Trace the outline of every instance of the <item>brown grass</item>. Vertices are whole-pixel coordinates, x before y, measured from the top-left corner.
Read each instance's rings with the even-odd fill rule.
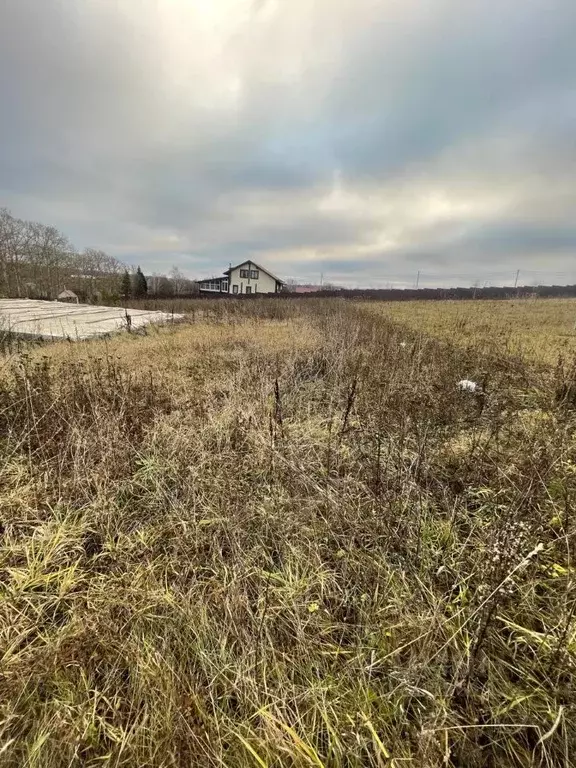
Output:
[[[3,540],[0,552],[0,758],[2,766],[335,766],[486,768],[490,766],[571,766],[576,746],[574,719],[576,643],[573,541],[576,486],[576,388],[572,369],[535,367],[510,356],[444,344],[392,323],[383,315],[337,301],[287,302],[224,302],[188,324],[97,342],[45,347],[8,361],[0,385],[0,517]],[[463,375],[488,381],[482,397],[459,392],[454,385]]]
[[[483,347],[485,351],[497,354],[520,356],[532,362],[557,363],[559,357],[570,359],[576,355],[576,299],[534,299],[530,298],[505,301],[455,301],[435,302],[431,301],[385,302],[367,304],[371,309],[407,326],[416,331],[464,346]]]

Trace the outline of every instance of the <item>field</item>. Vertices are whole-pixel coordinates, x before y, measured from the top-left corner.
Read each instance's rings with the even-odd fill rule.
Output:
[[[572,356],[572,303],[482,304],[473,322],[465,319],[468,305],[357,305],[337,300],[264,300],[191,303],[186,323],[105,340],[26,348],[3,357],[0,378],[0,585],[0,764],[4,766],[106,766],[304,768],[501,768],[576,765],[576,600],[574,554],[576,482],[576,379]],[[460,392],[455,384],[464,377],[484,382],[484,392]],[[494,327],[507,328],[495,344]],[[524,344],[531,327],[539,339]]]
[[[523,298],[510,301],[446,301],[442,302],[422,301],[381,303],[369,305],[375,311],[382,312],[395,321],[406,324],[412,329],[465,346],[482,347],[494,353],[518,356],[533,362],[557,363],[559,358],[572,359],[576,356],[576,299],[541,299]]]

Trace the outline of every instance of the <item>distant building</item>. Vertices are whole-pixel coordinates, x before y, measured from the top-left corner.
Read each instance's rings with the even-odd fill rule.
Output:
[[[28,281],[24,283],[25,298],[36,298],[38,291],[37,285],[33,281]]]
[[[57,296],[57,301],[69,303],[74,303],[78,304],[79,300],[78,296],[71,290],[65,289]]]
[[[285,281],[280,280],[268,270],[252,261],[246,261],[225,271],[223,276],[210,278],[198,281],[198,285],[200,293],[239,295],[272,294],[281,293]]]

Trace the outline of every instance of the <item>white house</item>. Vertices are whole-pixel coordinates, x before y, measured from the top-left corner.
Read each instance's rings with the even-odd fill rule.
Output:
[[[248,260],[225,271],[224,276],[205,279],[198,281],[199,290],[204,293],[238,295],[271,294],[279,293],[285,283],[269,271],[252,261]]]

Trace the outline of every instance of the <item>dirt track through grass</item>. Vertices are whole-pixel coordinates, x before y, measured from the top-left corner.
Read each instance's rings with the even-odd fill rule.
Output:
[[[574,497],[576,492],[575,393],[573,371],[533,367],[510,357],[440,344],[345,302],[230,302],[197,323],[104,342],[43,348],[10,363],[0,386],[1,469],[0,744],[2,765],[67,766],[467,766],[570,766],[575,747]],[[464,376],[488,380],[485,397],[457,391],[455,383]]]

